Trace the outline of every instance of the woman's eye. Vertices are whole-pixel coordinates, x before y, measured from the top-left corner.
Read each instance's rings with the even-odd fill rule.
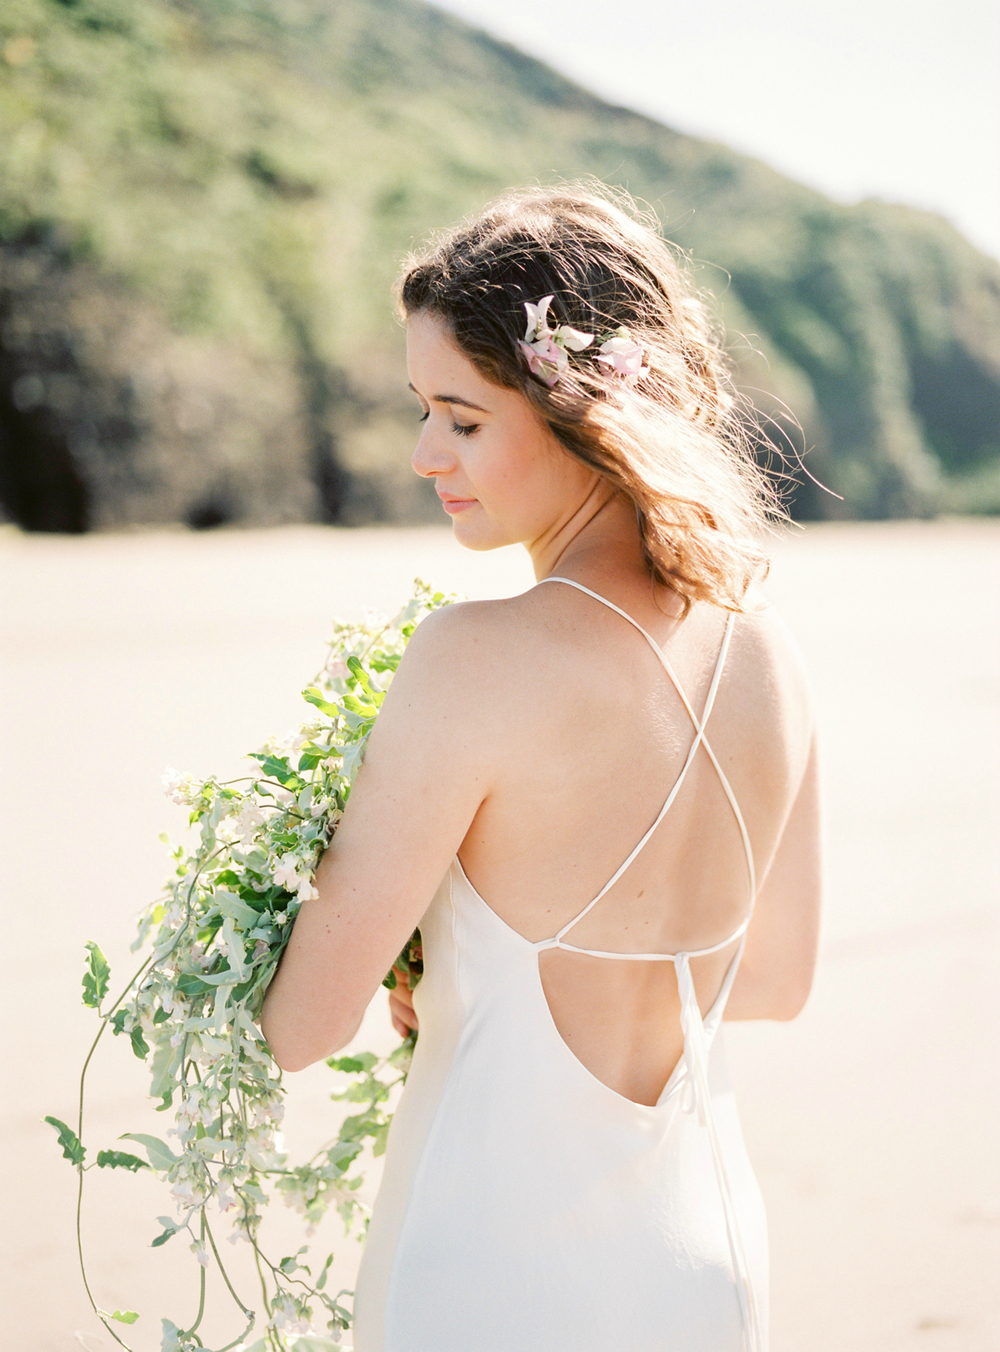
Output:
[[[429,410],[422,414],[418,420],[419,423],[423,423],[427,421],[429,417]]]
[[[476,424],[472,424],[464,425],[453,421],[452,428],[453,432],[457,435],[467,437],[473,435],[478,429],[480,425]]]

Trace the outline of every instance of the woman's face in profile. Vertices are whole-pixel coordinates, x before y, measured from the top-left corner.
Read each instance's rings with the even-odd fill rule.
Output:
[[[485,550],[517,543],[529,544],[554,531],[577,511],[594,485],[595,475],[567,453],[521,393],[490,383],[457,348],[445,322],[435,315],[425,312],[414,315],[407,324],[408,378],[424,412],[423,428],[411,461],[417,474],[433,479],[444,509],[452,518],[455,537],[467,548]]]

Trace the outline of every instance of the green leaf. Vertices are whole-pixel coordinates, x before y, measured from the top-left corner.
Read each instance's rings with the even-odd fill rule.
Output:
[[[158,1219],[165,1228],[162,1233],[152,1240],[150,1247],[160,1247],[176,1234],[181,1227],[176,1225],[166,1217],[159,1217]]]
[[[325,1062],[330,1069],[346,1073],[357,1073],[361,1072],[365,1069],[359,1059],[352,1057],[331,1057]]]
[[[213,899],[215,905],[224,918],[231,918],[242,928],[250,929],[260,920],[260,911],[247,905],[240,897],[231,892],[219,889],[215,893]]]
[[[398,984],[398,979],[394,970],[391,969],[383,979],[382,985],[389,990],[395,989]]]
[[[139,1319],[139,1314],[134,1311],[124,1311],[116,1310],[110,1317],[114,1320],[129,1325],[133,1324]]]
[[[323,713],[332,718],[336,717],[339,713],[338,705],[329,702],[318,688],[313,686],[302,691],[302,695],[305,700],[316,707]]]
[[[98,1152],[96,1164],[102,1168],[124,1168],[133,1172],[150,1167],[147,1163],[136,1156],[125,1152],[107,1150]]]
[[[336,1071],[353,1074],[370,1072],[378,1062],[379,1058],[372,1053],[367,1052],[339,1058],[333,1057],[329,1058],[326,1063],[328,1067]]]
[[[346,662],[346,666],[356,680],[363,686],[366,691],[370,689],[369,679],[359,659],[355,655],[347,656]]]
[[[180,1158],[169,1149],[165,1143],[158,1138],[149,1135],[138,1133],[124,1133],[120,1139],[127,1139],[134,1140],[145,1147],[151,1165],[155,1170],[166,1171]]]
[[[116,1036],[121,1034],[124,1030],[124,1023],[129,1011],[125,1007],[121,1007],[114,1015],[110,1022],[111,1029]]]
[[[206,993],[214,988],[192,973],[184,973],[179,976],[175,983],[179,992],[188,997]]]
[[[341,1175],[360,1153],[363,1147],[359,1141],[346,1141],[338,1140],[327,1152],[327,1158],[330,1164],[339,1170]]]
[[[300,789],[305,786],[305,782],[294,772],[290,768],[287,758],[281,758],[270,755],[254,757],[260,761],[262,771],[266,776],[276,779],[284,786],[290,789]]]
[[[140,1059],[145,1059],[149,1052],[149,1047],[145,1040],[141,1027],[137,1024],[130,1030],[130,1038],[133,1051],[136,1056]]]
[[[366,721],[375,718],[377,710],[371,703],[363,702],[354,695],[345,695],[342,702],[345,709]]]
[[[327,1279],[328,1273],[334,1257],[333,1253],[330,1253],[321,1271],[316,1280],[315,1286],[316,1290],[322,1290],[325,1286]]]
[[[85,944],[88,954],[82,985],[83,993],[83,1003],[90,1008],[98,1008],[108,990],[110,975],[110,969],[106,959],[98,945],[91,940]]]
[[[85,1157],[86,1152],[76,1133],[68,1126],[60,1120],[51,1116],[45,1116],[44,1121],[51,1125],[58,1133],[58,1143],[62,1148],[64,1157],[77,1165],[81,1165]]]

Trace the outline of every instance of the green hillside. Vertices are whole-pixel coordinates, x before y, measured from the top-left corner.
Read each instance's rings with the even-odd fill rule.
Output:
[[[536,61],[414,0],[4,0],[0,16],[0,495],[7,516],[31,528],[73,530],[141,522],[414,519],[431,507],[406,465],[415,430],[389,292],[399,258],[412,241],[514,183],[594,174],[653,203],[669,236],[690,252],[729,329],[740,380],[768,416],[787,403],[803,426],[810,470],[844,498],[842,502],[803,483],[793,501],[800,516],[887,516],[1000,508],[1000,268],[936,216],[871,202],[846,209],[747,158],[602,102]]]

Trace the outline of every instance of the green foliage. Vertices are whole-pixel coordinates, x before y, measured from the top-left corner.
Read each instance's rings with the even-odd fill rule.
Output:
[[[51,1125],[58,1133],[58,1143],[62,1148],[64,1157],[76,1165],[82,1165],[86,1152],[76,1133],[67,1125],[53,1116],[45,1116],[44,1121]]]
[[[349,1229],[367,1216],[358,1194],[363,1156],[384,1151],[394,1093],[405,1079],[415,1040],[411,1035],[387,1058],[364,1052],[329,1060],[328,1066],[347,1081],[331,1097],[354,1105],[337,1134],[303,1164],[290,1166],[276,1135],[284,1109],[281,1077],[255,1021],[302,902],[316,894],[311,880],[319,858],[335,830],[387,685],[420,618],[451,599],[417,582],[414,597],[395,618],[362,625],[337,624],[327,664],[306,692],[310,720],[294,735],[253,752],[255,774],[228,783],[167,771],[163,783],[171,799],[188,810],[194,839],[172,852],[174,871],[162,894],[142,915],[135,947],[151,950],[134,979],[102,1019],[100,1029],[127,1035],[134,1052],[150,1063],[150,1095],[174,1113],[175,1150],[157,1136],[126,1131],[121,1139],[138,1143],[148,1160],[115,1149],[98,1152],[96,1166],[135,1172],[151,1169],[169,1184],[179,1216],[162,1216],[151,1248],[161,1247],[182,1230],[187,1233],[201,1271],[199,1317],[187,1330],[163,1319],[163,1349],[184,1352],[202,1346],[197,1334],[205,1306],[204,1269],[215,1263],[247,1326],[236,1342],[244,1344],[257,1316],[234,1291],[213,1236],[207,1208],[214,1202],[255,1249],[267,1307],[267,1352],[295,1347],[333,1348],[331,1340],[310,1333],[317,1316],[324,1319],[331,1338],[350,1325],[351,1313],[326,1287],[332,1254],[314,1279],[303,1248],[273,1264],[262,1251],[258,1236],[262,1209],[276,1193],[314,1227],[333,1206]],[[96,1008],[107,993],[108,969],[99,948],[90,942],[84,1002]],[[65,1157],[82,1168],[85,1151],[78,1134],[56,1118],[46,1118],[57,1131]],[[412,937],[395,965],[413,986],[421,969],[419,934]],[[97,1313],[105,1321],[131,1322],[132,1312]]]
[[[85,945],[88,956],[82,984],[83,992],[83,1003],[90,1008],[98,1009],[108,990],[110,977],[110,968],[101,950],[96,943],[89,941]]]
[[[123,1168],[132,1172],[151,1167],[146,1162],[131,1154],[124,1152],[107,1150],[98,1152],[97,1159],[97,1165],[102,1168]]]
[[[218,427],[191,430],[198,468],[172,430],[175,407],[153,397],[143,364],[125,373],[137,414],[135,446],[147,435],[172,466],[172,489],[153,499],[136,461],[132,497],[100,506],[98,520],[169,520],[185,514],[188,479],[222,472],[235,484],[225,509],[232,519],[274,520],[273,456],[278,453],[294,493],[279,508],[288,516],[411,516],[426,509],[405,468],[412,431],[390,291],[400,256],[428,230],[457,219],[509,184],[593,175],[649,201],[696,267],[731,332],[738,379],[791,437],[782,404],[790,405],[815,450],[808,463],[846,502],[802,486],[797,503],[802,514],[891,515],[993,504],[1000,447],[1000,273],[938,217],[874,202],[842,207],[743,156],[602,102],[545,66],[414,0],[187,0],[83,0],[69,7],[46,0],[7,0],[0,14],[0,47],[16,42],[0,83],[0,249],[32,247],[51,262],[78,310],[84,285],[97,287],[86,344],[63,333],[65,350],[92,355],[78,377],[77,412],[64,414],[66,372],[50,398],[44,355],[37,357],[48,419],[91,427],[124,400],[113,346],[102,348],[97,316],[118,305],[123,324],[159,324],[158,362],[180,349],[222,359],[199,363],[198,379],[233,380],[211,390],[240,434],[217,462]],[[275,444],[257,398],[262,378],[308,431],[304,441]],[[347,488],[334,497],[303,468],[319,446]],[[181,406],[206,398],[189,373],[190,358],[171,369]],[[29,332],[35,320],[17,291],[11,302]],[[99,501],[112,470],[87,484]],[[39,331],[38,352],[59,342]],[[129,476],[114,463],[119,492]]]
[[[158,1138],[146,1134],[124,1133],[121,1138],[136,1141],[146,1149],[150,1167],[163,1172],[169,1172],[172,1167],[178,1163],[180,1157],[174,1154],[166,1144]]]

